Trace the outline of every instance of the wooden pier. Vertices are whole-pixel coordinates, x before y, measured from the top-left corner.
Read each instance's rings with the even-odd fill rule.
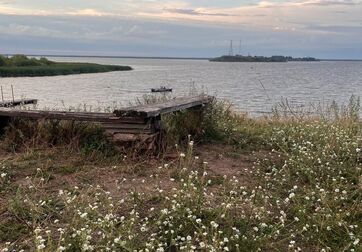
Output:
[[[0,107],[12,107],[24,105],[33,104],[37,104],[38,100],[36,99],[14,99],[16,100],[6,101],[0,101]]]
[[[118,116],[128,116],[144,118],[152,118],[160,116],[163,114],[171,113],[191,108],[203,106],[203,105],[207,104],[213,100],[213,97],[209,96],[197,96],[193,97],[184,97],[170,100],[165,102],[153,104],[149,104],[130,107],[113,111]]]
[[[162,103],[135,106],[116,110],[112,113],[75,112],[58,111],[28,110],[2,107],[0,110],[0,121],[7,121],[12,118],[24,118],[36,120],[42,119],[59,120],[64,120],[81,121],[99,123],[109,134],[148,134],[146,135],[156,134],[161,131],[161,116],[165,114],[172,113],[192,108],[200,108],[213,100],[213,97],[209,96],[196,96],[194,97],[185,97],[173,99]]]

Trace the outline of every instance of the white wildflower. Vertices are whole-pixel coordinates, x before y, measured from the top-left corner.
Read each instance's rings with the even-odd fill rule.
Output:
[[[86,213],[83,213],[79,216],[82,218],[84,218],[89,214],[85,212]]]

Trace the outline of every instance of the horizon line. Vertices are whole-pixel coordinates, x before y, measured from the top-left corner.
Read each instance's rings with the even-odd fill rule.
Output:
[[[114,56],[108,55],[82,55],[60,54],[24,54],[24,55],[28,56],[43,57],[41,56],[48,57],[67,57],[88,58],[120,58],[141,59],[169,59],[190,60],[209,60],[215,57],[188,57],[166,56],[126,56],[118,55]],[[332,58],[329,58],[325,59],[319,59],[317,60],[324,61],[362,61],[362,59],[344,59],[340,58],[338,59]],[[19,53],[8,53],[3,55],[9,55],[14,56],[12,55],[16,55]]]

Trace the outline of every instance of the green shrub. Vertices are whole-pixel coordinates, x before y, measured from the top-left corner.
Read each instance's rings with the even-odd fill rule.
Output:
[[[207,105],[205,109],[202,122],[203,136],[204,141],[218,142],[232,145],[238,148],[245,149],[254,149],[266,144],[263,138],[263,134],[270,130],[269,124],[271,120],[262,118],[257,120],[251,118],[246,114],[238,113],[234,111],[229,103],[222,101],[214,100],[211,104]]]
[[[0,56],[0,67],[8,65],[7,64],[7,58],[1,55]]]
[[[41,65],[39,61],[34,58],[29,58],[24,55],[15,55],[10,58],[9,59],[9,63],[7,63],[11,66],[19,67],[28,66],[39,66]]]

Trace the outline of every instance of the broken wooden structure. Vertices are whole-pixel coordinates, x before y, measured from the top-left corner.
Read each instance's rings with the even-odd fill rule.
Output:
[[[7,122],[12,118],[24,118],[36,120],[43,119],[80,121],[97,123],[101,125],[109,135],[111,135],[115,141],[133,141],[141,138],[148,141],[147,139],[154,139],[159,135],[162,130],[162,115],[176,112],[192,108],[200,108],[213,100],[213,97],[209,96],[196,96],[192,97],[188,97],[176,98],[165,102],[135,106],[116,110],[112,113],[80,112],[53,111],[35,110],[29,110],[9,108],[0,108],[0,124],[3,124]]]
[[[15,100],[7,101],[0,101],[0,107],[14,107],[23,105],[36,104],[37,104],[38,100],[36,99],[13,99]]]

